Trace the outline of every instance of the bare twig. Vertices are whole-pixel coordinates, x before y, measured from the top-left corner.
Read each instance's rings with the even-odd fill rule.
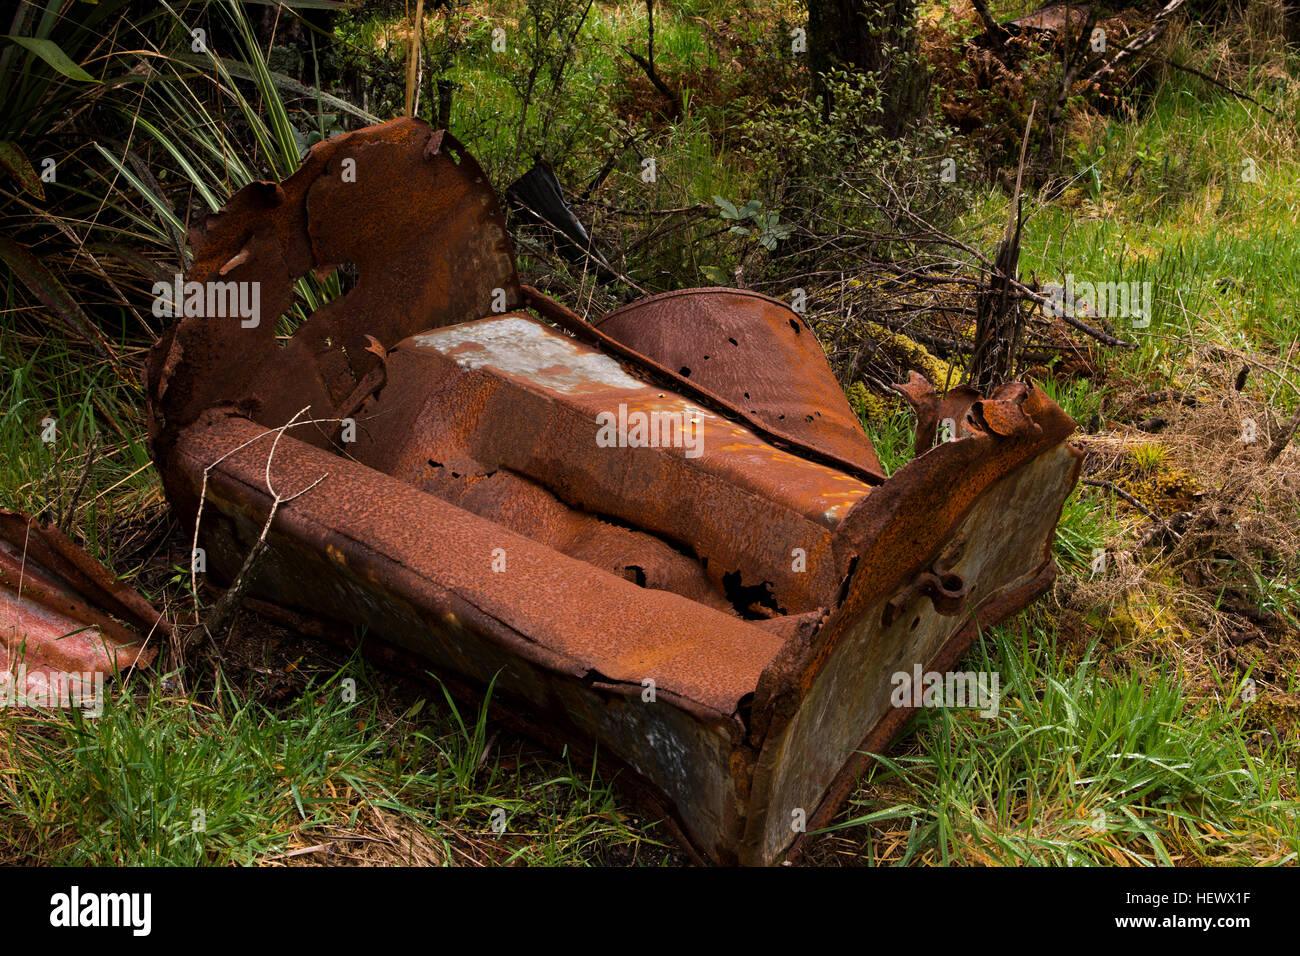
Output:
[[[279,493],[273,487],[271,479],[271,468],[278,443],[286,428],[292,425],[299,415],[307,412],[305,407],[282,428],[275,430],[275,437],[267,457],[264,475],[268,492],[272,495],[272,503],[260,534],[230,586],[217,603],[203,626],[210,636],[221,634],[228,628],[250,583],[266,547],[266,540],[275,517],[281,504],[290,502],[316,487],[329,476],[327,472],[294,494],[286,496]]]
[[[1102,488],[1108,490],[1122,499],[1153,520],[1161,520],[1160,515],[1131,494],[1110,481],[1104,479],[1090,478],[1084,478],[1079,482],[1085,485]]]
[[[65,534],[69,533],[73,517],[91,471],[95,463],[99,441],[99,436],[97,432],[92,434],[90,446],[88,450],[84,469],[80,478],[73,490],[58,526]]]
[[[310,405],[300,410],[287,422],[278,428],[270,429],[227,451],[206,466],[203,475],[194,525],[190,561],[191,592],[197,621],[198,616],[197,576],[194,566],[194,558],[198,551],[198,541],[205,502],[208,482],[211,471],[227,458],[271,434],[276,434],[275,443],[290,428],[303,425],[333,423],[337,423],[339,419],[308,419],[299,421],[300,416],[306,413]],[[290,501],[309,490],[326,477],[326,475],[310,486],[288,498],[278,500],[272,510],[272,516],[279,503]],[[275,448],[274,443],[267,462],[266,478],[268,489],[274,497],[278,499],[270,484],[270,467]]]

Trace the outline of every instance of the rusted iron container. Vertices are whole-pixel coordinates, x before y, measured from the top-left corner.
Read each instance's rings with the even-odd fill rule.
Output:
[[[497,716],[542,740],[615,766],[697,857],[719,863],[766,864],[781,860],[839,808],[870,753],[881,751],[911,713],[890,703],[896,675],[950,668],[980,629],[1023,607],[1051,584],[1053,528],[1080,467],[1069,418],[1033,384],[1007,385],[988,398],[961,388],[939,398],[919,376],[901,388],[920,416],[917,457],[888,479],[806,323],[781,302],[740,290],[687,290],[638,301],[592,325],[519,281],[497,200],[476,163],[448,134],[402,119],[321,143],[288,181],[244,188],[197,235],[192,290],[257,282],[262,317],[189,314],[173,322],[149,358],[152,447],[172,504],[198,531],[211,573],[230,581],[274,511],[253,594],[311,631],[357,629],[429,667],[461,694],[481,694],[490,683]],[[291,306],[295,279],[349,262],[358,270],[356,287],[319,310],[288,339],[276,340],[273,321]],[[943,418],[953,439],[931,446]]]

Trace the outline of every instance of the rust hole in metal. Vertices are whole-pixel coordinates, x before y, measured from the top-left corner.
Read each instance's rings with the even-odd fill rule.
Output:
[[[754,620],[773,617],[785,613],[778,604],[774,595],[772,582],[766,581],[757,584],[745,585],[740,571],[732,571],[723,575],[722,580],[724,591],[727,598],[742,618]]]
[[[945,574],[940,577],[940,582],[944,590],[952,594],[964,594],[966,591],[966,586],[963,579],[960,575],[952,574]]]

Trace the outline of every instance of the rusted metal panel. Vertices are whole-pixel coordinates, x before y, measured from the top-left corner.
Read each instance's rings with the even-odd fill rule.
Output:
[[[840,456],[823,445],[812,443],[779,426],[785,423],[768,421],[686,376],[608,335],[597,326],[588,324],[573,312],[530,286],[522,286],[525,304],[579,340],[634,366],[648,383],[664,386],[683,396],[696,399],[730,420],[742,423],[774,447],[791,452],[805,459],[830,466],[871,484],[877,484],[886,479],[882,468],[863,468],[855,459]],[[819,388],[822,374],[807,381],[808,388]],[[823,374],[830,375],[828,367]]]
[[[489,314],[494,308],[514,308],[520,303],[520,291],[503,218],[484,174],[476,162],[451,135],[405,119],[348,133],[314,146],[298,171],[282,183],[256,183],[242,189],[192,237],[198,253],[186,280],[211,288],[233,282],[255,284],[260,312],[255,326],[244,317],[190,311],[170,326],[149,359],[153,438],[164,446],[206,408],[229,402],[262,424],[279,425],[307,406],[310,418],[329,419],[379,359],[370,349],[370,337],[388,345],[417,332]],[[355,289],[318,310],[281,348],[275,341],[276,320],[291,309],[295,280],[351,263],[360,274]],[[308,435],[320,444],[325,429]]]
[[[318,483],[299,498],[280,506],[273,528],[280,546],[317,550],[350,578],[376,585],[435,616],[491,618],[493,627],[509,628],[513,652],[544,655],[549,664],[564,658],[566,672],[579,677],[594,671],[607,680],[632,683],[639,694],[642,678],[656,675],[660,695],[677,695],[719,714],[731,715],[780,645],[779,639],[729,615],[697,605],[671,593],[644,589],[567,557],[366,466],[337,457],[286,434],[279,437],[270,471],[272,486],[286,496]],[[186,509],[196,509],[203,464],[227,456],[209,476],[206,502],[244,516],[248,528],[260,528],[270,504],[265,475],[275,435],[243,418],[217,412],[183,435],[173,476],[175,493],[184,493]],[[279,586],[301,593],[307,607],[318,582],[291,572]],[[504,571],[493,571],[496,550],[503,552]],[[379,608],[358,609],[372,615]]]
[[[823,349],[802,316],[780,301],[749,291],[710,288],[668,292],[638,300],[605,316],[596,325],[604,333],[689,378],[747,411],[771,427],[782,429],[863,469],[884,476],[879,459],[828,365]]]
[[[518,287],[494,198],[468,155],[441,161],[449,140],[408,119],[322,145],[300,179],[240,192],[199,241],[194,276],[264,276],[284,301],[290,278],[357,252],[347,229],[369,240],[360,286],[315,314],[283,349],[224,320],[185,315],[152,353],[149,386],[157,459],[171,503],[193,524],[207,476],[199,538],[219,579],[234,575],[281,494],[279,505],[253,586],[258,597],[294,619],[321,620],[326,631],[357,626],[432,665],[460,688],[494,688],[494,701],[515,725],[549,742],[612,758],[653,804],[670,814],[691,849],[713,862],[766,864],[799,847],[791,811],[823,823],[848,794],[865,747],[882,748],[906,715],[889,704],[890,671],[954,660],[976,631],[1021,608],[1052,581],[1051,535],[1080,458],[1065,442],[1074,425],[1038,388],[1017,382],[986,397],[962,388],[941,397],[919,378],[899,388],[919,412],[917,457],[886,481],[810,330],[779,302],[736,290],[690,290],[637,302],[594,326],[532,289]],[[392,185],[413,181],[415,212],[388,197],[360,199],[332,180],[337,163],[355,154]],[[350,418],[350,435],[335,422],[271,431],[308,404],[312,415]],[[436,238],[462,247],[433,255],[425,246]],[[517,310],[525,304],[554,327]]]
[[[846,569],[833,561],[832,531],[872,488],[857,479],[768,445],[752,432],[665,389],[654,388],[626,373],[615,360],[525,316],[505,315],[436,330],[398,344],[388,357],[387,387],[358,413],[358,441],[347,450],[366,465],[469,504],[473,500],[463,487],[504,472],[525,477],[577,512],[607,515],[693,554],[719,593],[746,591],[762,601],[756,614],[801,613],[831,604]]]
[[[19,513],[0,509],[0,681],[6,685],[8,694],[20,694],[22,699],[56,705],[67,702],[59,688],[71,681],[79,698],[95,694],[103,680],[154,660],[158,641],[169,634],[168,626],[155,609],[56,528]]]
[[[1027,32],[1054,33],[1062,33],[1068,28],[1078,31],[1082,29],[1090,17],[1090,5],[1059,3],[1045,5],[1038,10],[1019,18],[1007,22],[1004,26]]]
[[[726,854],[716,821],[739,819],[729,758],[745,734],[737,714],[782,640],[738,619],[667,592],[647,590],[561,554],[362,465],[338,458],[287,435],[279,439],[269,473],[275,489],[288,496],[320,480],[318,486],[280,508],[255,588],[262,597],[333,621],[357,624],[482,688],[494,681],[495,699],[510,701],[514,709],[576,728],[646,777],[709,855]],[[261,529],[272,500],[264,479],[274,436],[243,418],[214,412],[181,435],[169,483],[179,505],[193,512],[208,464],[222,460],[209,474],[201,534],[211,571],[229,580]],[[493,571],[495,552],[505,557],[504,571]],[[645,701],[646,680],[653,681],[654,701]]]
[[[751,818],[744,849],[757,860],[774,858],[789,842],[789,825],[793,811],[802,810],[813,828],[826,824],[852,787],[853,777],[840,777],[838,792],[833,787],[842,768],[856,761],[872,729],[890,716],[893,686],[888,680],[863,681],[864,674],[894,675],[933,670],[935,660],[948,649],[969,644],[976,631],[975,621],[986,627],[1005,613],[1007,607],[1021,607],[1050,585],[1054,572],[1050,548],[1059,505],[1074,483],[1081,456],[1068,446],[1059,445],[990,487],[946,534],[947,540],[977,538],[982,546],[967,548],[949,570],[971,585],[968,609],[944,610],[938,602],[916,596],[886,625],[889,595],[879,594],[865,612],[828,621],[823,635],[830,647],[787,722],[767,734],[756,772],[754,800],[768,803],[768,814]],[[1038,547],[1024,547],[1027,541],[1039,542]]]

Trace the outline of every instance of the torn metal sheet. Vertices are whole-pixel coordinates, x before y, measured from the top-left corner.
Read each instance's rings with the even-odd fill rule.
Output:
[[[16,512],[0,510],[0,681],[7,697],[56,707],[97,696],[105,681],[133,667],[150,664],[157,653],[157,642],[167,636],[169,628],[155,609],[53,526]]]
[[[415,333],[519,306],[520,292],[502,213],[478,163],[448,133],[431,131],[426,125],[399,120],[314,145],[298,171],[282,183],[255,183],[239,191],[221,211],[208,219],[194,240],[201,251],[186,279],[209,288],[256,282],[259,315],[255,318],[199,314],[172,324],[150,356],[154,439],[164,447],[206,408],[231,402],[259,422],[280,424],[307,406],[309,419],[330,419],[380,359],[371,348],[371,339],[390,345]],[[324,306],[285,343],[275,340],[276,320],[291,309],[297,279],[351,264],[361,276],[354,290]],[[327,428],[310,429],[310,440],[324,444]]]
[[[808,326],[782,303],[735,289],[686,290],[635,302],[592,326],[534,289],[518,286],[495,198],[469,154],[420,122],[404,119],[323,142],[290,180],[242,189],[198,238],[193,277],[265,282],[282,309],[295,279],[347,259],[361,267],[357,287],[319,310],[284,344],[227,316],[184,315],[152,352],[148,377],[154,454],[171,503],[192,526],[203,500],[199,537],[212,574],[230,581],[275,508],[253,597],[317,634],[362,628],[472,697],[490,685],[498,716],[542,741],[615,764],[644,801],[664,812],[691,852],[716,863],[768,864],[788,856],[843,803],[868,752],[881,750],[911,712],[890,701],[896,673],[953,664],[979,630],[1022,608],[1051,584],[1053,529],[1082,459],[1066,442],[1074,423],[1037,387],[1017,382],[986,396],[961,388],[940,397],[921,379],[899,388],[919,413],[917,457],[887,479]],[[356,192],[337,180],[344,159],[356,159]],[[301,409],[325,422],[288,424]]]

